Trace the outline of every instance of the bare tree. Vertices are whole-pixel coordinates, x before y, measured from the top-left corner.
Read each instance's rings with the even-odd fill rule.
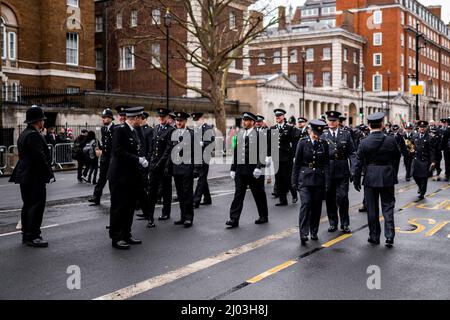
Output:
[[[188,65],[199,69],[207,80],[208,86],[192,86],[178,77],[170,70],[168,75],[171,82],[184,89],[193,91],[210,100],[213,106],[217,129],[226,134],[226,124],[225,101],[230,65],[250,58],[245,49],[250,42],[264,33],[278,21],[276,17],[269,18],[264,24],[263,17],[272,16],[268,6],[260,6],[258,12],[244,10],[244,12],[237,10],[230,13],[230,9],[236,5],[240,5],[246,8],[257,0],[174,0],[170,1],[160,0],[130,0],[115,10],[127,10],[127,8],[139,8],[140,16],[141,32],[131,32],[125,29],[121,31],[127,34],[127,38],[137,46],[146,42],[164,42],[168,36],[173,48],[170,54],[170,59],[180,59]],[[144,59],[152,68],[167,76],[167,70],[164,57],[160,54],[136,50],[133,54],[139,59]],[[183,32],[169,32],[169,37],[163,23],[155,22],[150,12],[156,7],[163,9],[170,9],[174,27]],[[150,24],[155,32],[142,32]],[[157,18],[162,20],[163,16]]]

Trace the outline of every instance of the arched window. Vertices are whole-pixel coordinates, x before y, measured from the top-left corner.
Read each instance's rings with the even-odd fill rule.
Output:
[[[18,24],[16,16],[14,12],[7,5],[1,4],[1,36],[2,56],[2,60],[7,60],[3,65],[7,67],[17,67],[16,60],[18,60]]]

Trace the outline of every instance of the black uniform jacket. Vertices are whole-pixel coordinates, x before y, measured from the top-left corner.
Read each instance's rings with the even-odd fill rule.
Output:
[[[432,139],[426,132],[421,139],[420,134],[416,133],[413,138],[414,147],[415,151],[413,159],[412,170],[412,176],[424,178],[429,177],[431,163],[436,161],[436,153],[432,141]]]
[[[176,129],[168,124],[164,125],[158,124],[154,128],[152,137],[149,142],[148,149],[148,158],[150,163],[149,170],[160,170],[164,171],[168,163],[170,157],[171,149],[171,140],[172,132]]]
[[[179,129],[174,130],[172,134],[171,141],[171,155],[168,162],[169,170],[173,175],[192,175],[194,170],[194,132],[191,128],[187,128],[183,130]]]
[[[253,175],[255,168],[261,169],[262,170],[265,166],[265,159],[262,159],[262,155],[266,152],[260,149],[264,147],[265,143],[260,143],[260,138],[261,140],[264,134],[260,133],[254,128],[244,140],[244,137],[246,130],[240,130],[237,137],[237,144],[234,150],[233,162],[230,170],[236,172],[236,175],[244,175],[249,176]]]
[[[341,129],[338,129],[336,139],[334,139],[331,132],[327,131],[323,133],[322,138],[328,141],[329,146],[330,164],[330,174],[331,178],[336,179],[348,178],[351,175],[353,175],[354,169],[354,165],[356,157],[356,150],[353,139],[350,133]]]

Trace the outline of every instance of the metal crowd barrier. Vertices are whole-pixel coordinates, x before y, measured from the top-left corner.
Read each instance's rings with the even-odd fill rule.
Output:
[[[7,147],[5,146],[0,146],[0,175],[3,175],[3,171],[7,168]]]
[[[17,164],[18,158],[18,150],[17,145],[13,145],[8,148],[8,161],[9,167],[12,171],[15,167],[16,162]]]
[[[56,144],[54,147],[54,164],[58,166],[61,170],[62,169],[62,165],[75,164],[75,160],[72,159],[72,153],[73,143],[64,143],[62,144]]]

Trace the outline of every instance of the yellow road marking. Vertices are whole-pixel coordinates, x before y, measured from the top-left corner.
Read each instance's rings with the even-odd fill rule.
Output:
[[[425,236],[428,237],[432,236],[448,224],[450,223],[450,221],[442,221],[435,226],[426,233]]]
[[[352,234],[345,234],[337,238],[327,242],[323,244],[322,243],[322,247],[328,248],[335,244],[344,240],[352,236]]]
[[[415,234],[420,233],[426,229],[426,227],[418,222],[419,221],[426,221],[429,223],[428,224],[432,225],[436,224],[436,221],[434,219],[422,218],[415,218],[413,219],[409,219],[408,222],[411,225],[416,226],[416,229],[411,231],[406,231],[400,230],[402,229],[398,227],[394,229],[399,233],[406,234]]]
[[[299,261],[292,260],[290,260],[277,266],[254,277],[246,281],[248,283],[249,283],[253,284],[262,280],[274,274],[291,266],[297,263]]]

